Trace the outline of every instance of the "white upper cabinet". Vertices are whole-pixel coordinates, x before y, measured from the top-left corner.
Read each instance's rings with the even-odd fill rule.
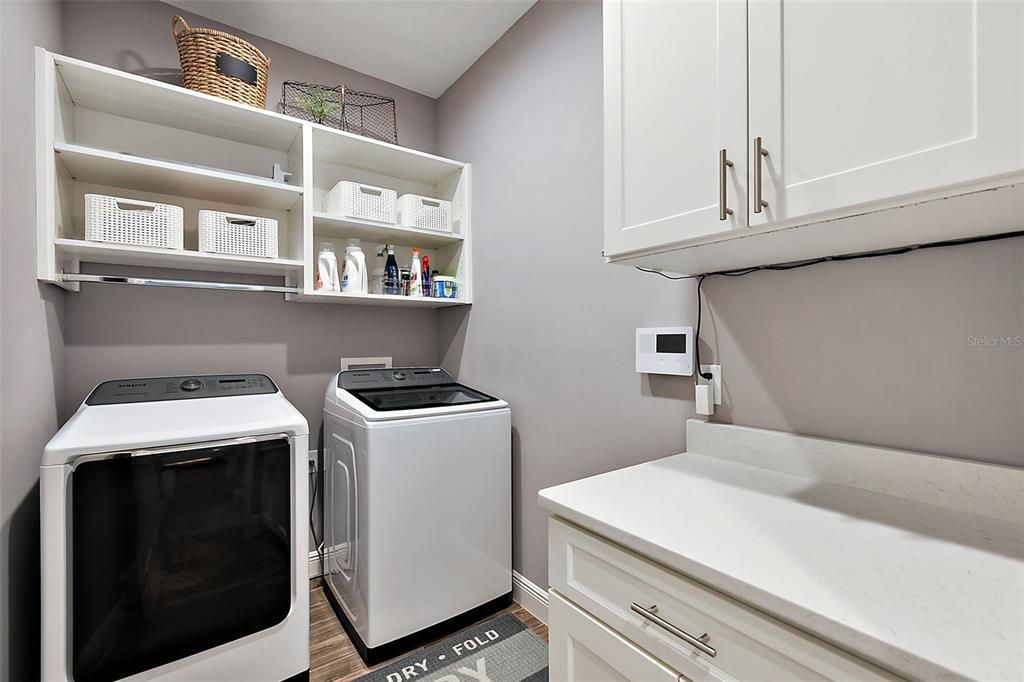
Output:
[[[613,256],[746,227],[746,5],[742,2],[706,0],[683,2],[630,2],[606,2],[604,8],[605,54],[605,252]],[[723,148],[731,166],[720,164]]]
[[[1024,3],[1019,0],[726,0],[675,1],[605,0],[605,255],[612,261],[690,274],[1018,231],[1024,210]]]
[[[762,0],[749,3],[749,106],[752,165],[757,136],[769,154],[761,157],[764,210],[750,214],[751,227],[786,221],[1013,173],[1024,167],[1022,8],[1022,2],[990,0],[958,0],[899,2],[861,0],[857,2]],[[754,168],[750,174],[752,197],[758,193]]]

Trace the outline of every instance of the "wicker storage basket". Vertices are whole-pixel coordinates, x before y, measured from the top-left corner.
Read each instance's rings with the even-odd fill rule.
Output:
[[[450,216],[451,210],[451,202],[413,194],[405,194],[400,197],[397,204],[398,222],[402,226],[415,227],[446,232],[452,232],[452,225]]]
[[[140,201],[96,194],[85,194],[85,240],[177,249],[183,248],[183,211],[181,207],[165,204]]]
[[[198,215],[199,251],[225,254],[272,258],[278,258],[278,222],[273,219],[235,214],[211,210],[200,210]]]
[[[202,28],[190,28],[182,16],[175,16],[172,21],[172,28],[180,59],[183,84],[188,89],[265,109],[270,59],[254,46],[239,38],[217,30]]]
[[[349,181],[341,181],[335,185],[325,198],[324,209],[327,213],[388,223],[396,223],[396,191]]]

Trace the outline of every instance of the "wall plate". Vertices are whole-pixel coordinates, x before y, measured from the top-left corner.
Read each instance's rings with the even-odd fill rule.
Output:
[[[392,368],[392,357],[388,356],[383,356],[379,357],[341,358],[340,365],[342,371],[362,369]]]

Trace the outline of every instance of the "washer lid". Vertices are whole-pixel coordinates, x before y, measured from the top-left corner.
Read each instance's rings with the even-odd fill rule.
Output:
[[[463,406],[481,403],[496,402],[496,398],[457,383],[452,383],[438,386],[416,386],[410,387],[349,390],[350,393],[374,410],[380,412],[391,412],[401,410],[411,410],[431,408]]]
[[[447,415],[495,409],[507,408],[507,403],[487,394],[458,383],[445,370],[438,368],[398,368],[351,370],[339,374],[335,401],[344,405],[371,421]]]

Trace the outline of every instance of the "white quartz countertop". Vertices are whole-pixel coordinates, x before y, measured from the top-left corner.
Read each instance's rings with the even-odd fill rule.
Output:
[[[539,502],[549,512],[715,588],[907,678],[923,680],[1024,680],[1024,470],[804,438],[749,428],[688,423],[689,452],[543,490]],[[785,438],[803,441],[791,448]]]

